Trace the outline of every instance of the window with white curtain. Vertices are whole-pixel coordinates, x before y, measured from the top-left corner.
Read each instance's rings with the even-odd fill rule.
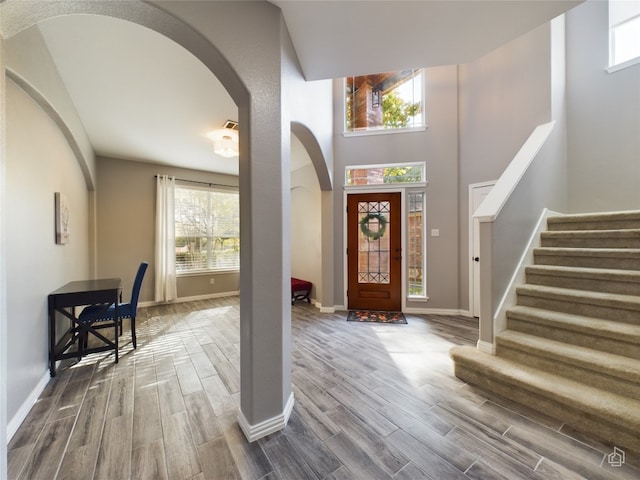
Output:
[[[175,194],[175,229],[176,269],[178,274],[183,273],[222,271],[238,271],[240,266],[239,197],[237,190],[186,187],[176,185]]]
[[[608,70],[612,72],[635,64],[640,63],[640,0],[610,0],[609,5],[610,57],[610,66]]]

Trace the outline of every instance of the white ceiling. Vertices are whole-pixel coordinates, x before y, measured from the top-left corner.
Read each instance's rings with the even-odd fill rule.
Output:
[[[237,108],[218,80],[191,54],[167,38],[141,26],[108,17],[89,15],[75,15],[54,18],[38,25],[97,154],[237,175],[238,160],[216,156],[206,133],[221,126],[227,120],[237,120]],[[309,80],[324,79],[402,69],[469,62],[558,15],[580,2],[572,0],[432,1],[332,1],[272,0],[282,10],[305,76]],[[295,169],[309,161],[296,142],[292,151],[292,163]]]
[[[403,69],[468,63],[563,13],[584,0],[390,0],[386,1],[270,0],[281,8],[306,79],[314,80],[384,72]]]

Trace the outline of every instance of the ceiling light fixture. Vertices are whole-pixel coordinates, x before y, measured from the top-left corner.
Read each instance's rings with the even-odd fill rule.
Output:
[[[239,153],[238,123],[230,120],[227,120],[221,129],[217,129],[206,135],[213,141],[214,147],[214,153],[215,153],[226,158],[237,157]]]

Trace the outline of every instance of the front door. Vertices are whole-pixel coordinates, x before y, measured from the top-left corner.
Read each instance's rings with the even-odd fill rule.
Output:
[[[401,309],[401,193],[373,193],[371,194],[348,194],[347,199],[347,206],[348,308],[355,309],[397,311]]]

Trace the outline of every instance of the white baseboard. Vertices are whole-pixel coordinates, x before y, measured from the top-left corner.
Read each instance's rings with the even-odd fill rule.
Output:
[[[320,313],[329,313],[331,314],[336,312],[336,311],[335,307],[324,307],[321,305],[317,305],[319,309]]]
[[[531,234],[527,244],[507,286],[503,296],[495,310],[493,321],[494,329],[493,335],[495,336],[507,328],[506,311],[517,304],[517,295],[516,290],[518,286],[526,283],[526,277],[525,270],[528,265],[533,265],[534,261],[533,256],[533,252],[535,248],[540,246],[540,240],[541,232],[545,231],[547,224],[546,222],[547,218],[561,215],[558,213],[544,208]]]
[[[192,301],[204,300],[216,298],[220,298],[233,296],[237,296],[241,293],[238,291],[233,291],[229,292],[223,292],[200,295],[187,297],[180,297],[169,302],[161,302],[151,301],[139,302],[138,307],[146,307],[160,305],[165,304],[178,303],[182,303]]]
[[[7,425],[7,442],[9,442],[15,434],[38,399],[46,387],[51,378],[50,375],[48,367],[47,371],[29,395],[22,404],[16,413]]]
[[[477,349],[482,352],[487,354],[494,355],[496,354],[496,348],[495,344],[487,342],[480,340],[478,340],[477,345]]]
[[[241,410],[238,416],[238,423],[246,438],[249,442],[253,442],[270,434],[281,430],[285,428],[287,424],[295,402],[293,392],[292,392],[281,414],[277,416],[254,425],[250,425]]]
[[[454,315],[458,316],[473,317],[470,311],[462,309],[448,309],[428,308],[406,307],[403,309],[403,313],[410,314],[420,314],[427,315],[431,314],[436,315]]]

